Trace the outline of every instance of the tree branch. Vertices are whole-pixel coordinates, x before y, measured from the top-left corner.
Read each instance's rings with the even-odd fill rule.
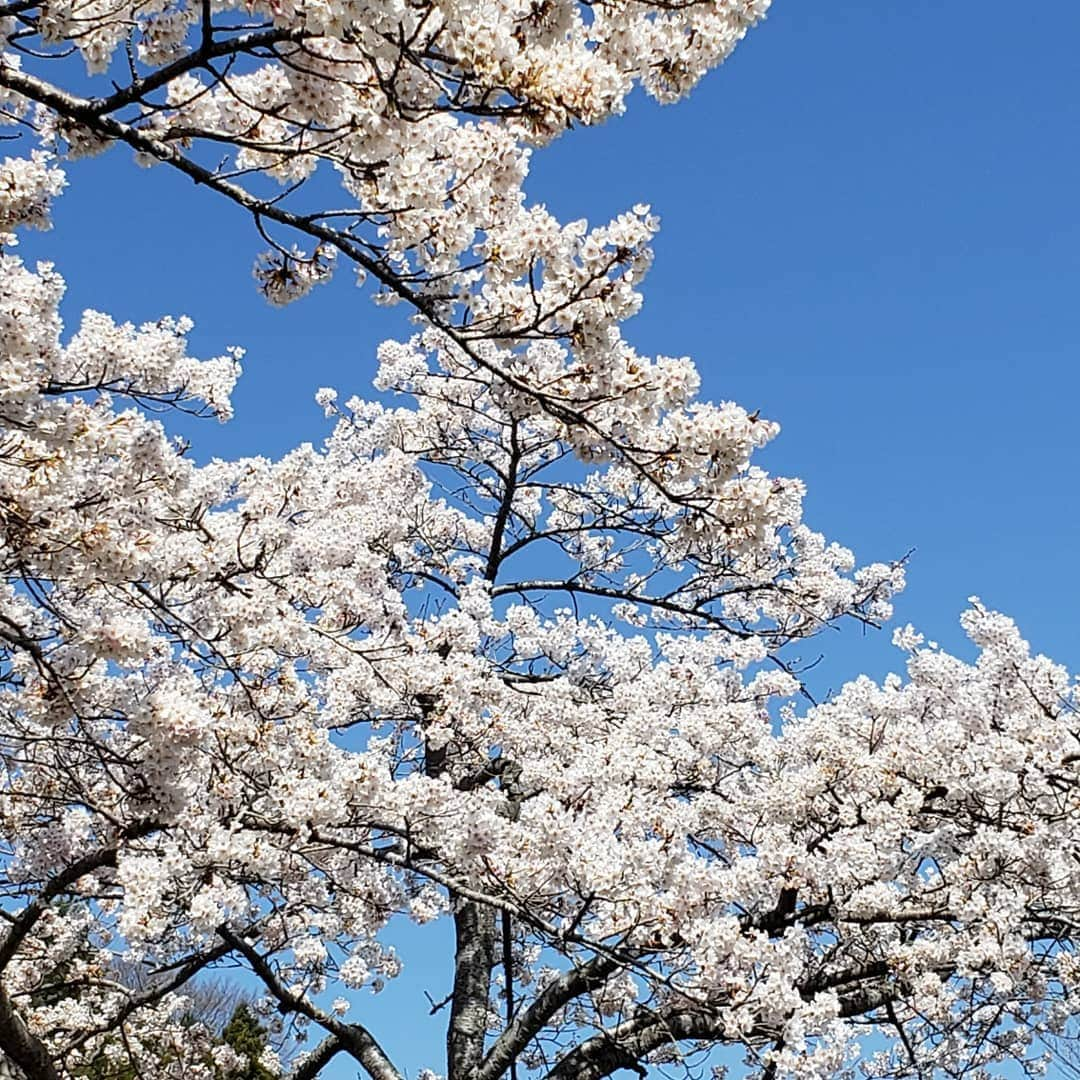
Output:
[[[82,877],[97,870],[115,867],[120,845],[115,845],[90,852],[47,880],[39,893],[16,918],[0,943],[0,971],[4,970],[14,956],[22,942],[48,907],[51,901],[65,892]],[[131,827],[123,832],[122,839],[135,839],[148,835],[162,826],[156,822],[145,822]]]
[[[325,1039],[313,1050],[304,1056],[296,1068],[289,1076],[288,1080],[315,1080],[326,1065],[340,1052],[345,1049],[340,1040],[335,1036],[331,1035]]]
[[[504,1074],[511,1063],[545,1027],[556,1013],[576,998],[602,985],[611,974],[618,970],[620,965],[610,956],[596,955],[547,984],[527,1008],[523,1009],[502,1032],[483,1060],[477,1073],[476,1080],[496,1080]]]
[[[312,1020],[337,1039],[341,1047],[361,1065],[372,1080],[405,1080],[383,1049],[366,1028],[359,1024],[346,1024],[315,1006],[302,994],[296,994],[283,984],[265,957],[228,927],[223,925],[216,932],[231,948],[245,957],[256,975],[260,978],[284,1012],[299,1012]]]
[[[0,1050],[21,1069],[27,1080],[62,1080],[61,1074],[56,1068],[45,1045],[27,1029],[26,1025],[16,1011],[5,989],[0,985]]]

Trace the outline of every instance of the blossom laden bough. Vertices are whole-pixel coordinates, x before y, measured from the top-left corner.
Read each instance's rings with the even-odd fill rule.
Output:
[[[38,5],[16,0],[0,9],[6,49],[0,53],[0,119],[32,127],[45,148],[77,158],[125,143],[143,164],[166,163],[251,213],[268,249],[256,264],[255,277],[272,303],[290,303],[330,276],[336,259],[379,283],[378,300],[409,303],[426,323],[443,330],[463,352],[549,411],[591,429],[593,439],[626,450],[622,434],[592,420],[591,409],[620,377],[628,354],[618,324],[637,309],[655,221],[642,206],[597,229],[578,221],[562,227],[543,207],[527,207],[522,187],[531,152],[574,124],[596,124],[621,111],[635,85],[664,102],[681,97],[764,17],[770,0],[736,0],[581,3],[577,0],[517,0],[413,3],[325,0],[279,3],[76,0]],[[562,342],[576,357],[570,376],[551,388],[533,378],[520,353],[532,341]],[[345,204],[323,204],[325,186],[307,183],[320,168],[338,172]],[[61,59],[74,49],[100,88],[95,97]],[[283,186],[273,197],[266,194],[266,178]]]

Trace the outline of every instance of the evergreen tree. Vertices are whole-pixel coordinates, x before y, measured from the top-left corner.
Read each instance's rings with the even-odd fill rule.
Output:
[[[274,1074],[261,1063],[260,1059],[267,1046],[267,1031],[257,1020],[247,1003],[240,1002],[222,1032],[222,1041],[247,1058],[247,1066],[239,1070],[230,1070],[222,1080],[274,1080]]]

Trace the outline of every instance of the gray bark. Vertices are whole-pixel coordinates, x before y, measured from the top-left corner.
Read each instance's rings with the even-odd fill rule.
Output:
[[[496,961],[496,932],[495,913],[491,908],[473,901],[458,899],[454,914],[456,943],[454,980],[450,1020],[447,1037],[448,1080],[471,1080],[476,1074],[484,1055],[491,977]]]

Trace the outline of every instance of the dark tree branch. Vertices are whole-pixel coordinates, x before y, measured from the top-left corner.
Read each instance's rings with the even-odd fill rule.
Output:
[[[27,1029],[26,1025],[16,1011],[5,989],[0,985],[0,1050],[21,1069],[27,1080],[62,1080],[61,1073],[57,1070],[45,1045]]]
[[[16,918],[0,943],[0,972],[5,969],[16,953],[20,945],[46,910],[53,899],[63,894],[81,878],[98,870],[115,867],[119,848],[114,844],[88,853],[45,882],[40,892]],[[156,822],[146,822],[127,828],[123,834],[123,839],[136,839],[148,835],[162,827]]]
[[[324,1067],[339,1053],[346,1048],[336,1036],[331,1035],[325,1039],[308,1054],[304,1056],[301,1061],[289,1076],[288,1080],[316,1080]]]
[[[372,1080],[404,1080],[403,1076],[392,1063],[380,1045],[365,1027],[354,1023],[346,1024],[313,1005],[304,994],[296,994],[283,984],[267,960],[257,949],[226,926],[220,926],[217,932],[230,948],[244,956],[253,971],[262,981],[284,1012],[298,1012],[310,1019],[336,1038],[344,1051],[348,1053],[361,1065]]]
[[[580,996],[598,988],[619,968],[618,962],[608,955],[597,955],[568,971],[548,984],[529,1005],[518,1013],[499,1036],[481,1064],[475,1080],[498,1080],[514,1060],[545,1027],[559,1010]]]

